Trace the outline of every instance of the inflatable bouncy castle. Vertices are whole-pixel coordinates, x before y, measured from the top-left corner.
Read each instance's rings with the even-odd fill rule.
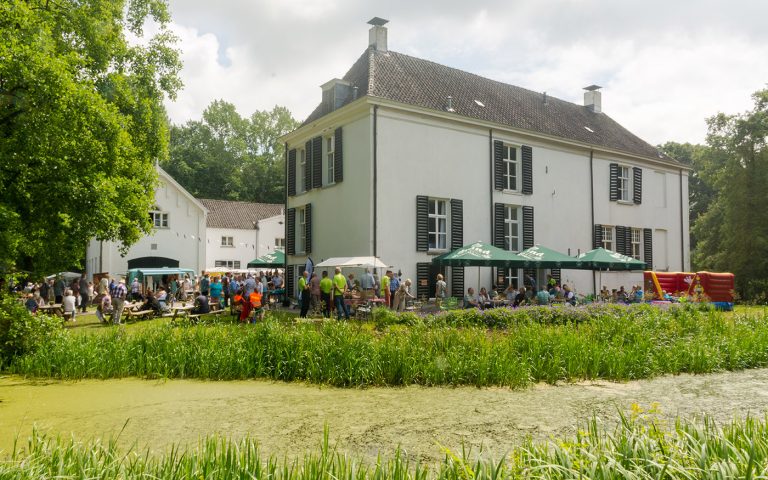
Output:
[[[685,298],[691,301],[704,301],[714,303],[717,308],[730,311],[733,307],[733,292],[735,287],[734,282],[735,276],[731,273],[716,273],[703,271],[695,273],[685,272],[664,272],[644,271],[644,278],[645,292],[652,295],[654,300],[665,300],[671,297],[678,298]]]

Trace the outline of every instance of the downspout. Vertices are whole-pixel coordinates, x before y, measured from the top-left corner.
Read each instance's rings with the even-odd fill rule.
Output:
[[[373,108],[373,255],[374,257],[378,256],[377,251],[377,117],[378,105],[374,105]]]
[[[490,164],[489,175],[490,179],[489,186],[489,192],[490,200],[489,204],[490,222],[490,244],[494,245],[494,228],[495,224],[494,219],[494,203],[493,199],[494,189],[494,163],[493,130],[489,128],[489,158]],[[498,273],[495,268],[492,271],[491,285],[496,284]]]
[[[590,148],[590,190],[591,212],[591,229],[594,236],[595,224],[595,213],[594,190],[594,179],[593,170],[594,150]],[[596,271],[592,269],[593,293],[596,297],[597,294]]]
[[[683,198],[683,171],[681,168],[679,171],[680,203],[680,224],[681,254],[681,271],[685,272],[684,237],[684,221]]]
[[[285,178],[284,187],[284,210],[283,217],[284,215],[283,226],[284,234],[283,238],[284,244],[284,253],[285,251],[283,268],[285,277],[287,280],[289,273],[287,268],[288,260],[288,248],[287,241],[288,237],[287,235],[288,225],[287,221],[288,199],[287,184],[288,186],[288,143],[284,142],[284,149]]]

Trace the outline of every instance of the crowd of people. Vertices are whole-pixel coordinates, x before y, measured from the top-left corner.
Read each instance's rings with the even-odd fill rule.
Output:
[[[298,284],[300,311],[300,317],[305,318],[310,310],[322,312],[324,317],[329,318],[335,309],[337,319],[350,318],[350,311],[346,300],[352,298],[361,303],[373,301],[397,311],[405,311],[408,300],[413,300],[417,297],[411,292],[412,283],[410,279],[402,280],[391,270],[387,270],[384,275],[380,278],[367,268],[358,280],[352,272],[345,276],[340,268],[336,267],[332,278],[326,269],[321,272],[315,271],[310,275],[305,271],[299,279]]]

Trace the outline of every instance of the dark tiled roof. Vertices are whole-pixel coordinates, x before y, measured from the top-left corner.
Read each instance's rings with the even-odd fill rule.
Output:
[[[544,104],[544,94],[489,79],[463,71],[395,52],[379,52],[370,47],[355,63],[343,78],[358,88],[358,96],[369,95],[429,109],[445,111],[448,96],[452,97],[453,108],[457,115],[506,125],[514,128],[554,136],[584,144],[594,145],[646,157],[659,158],[660,152],[654,147],[636,136],[603,113],[595,113],[586,107],[548,96]],[[305,121],[305,125],[327,114],[321,103]],[[481,102],[484,107],[477,104],[475,100]]]
[[[207,222],[207,227],[214,228],[253,229],[253,222],[278,215],[282,214],[283,204],[273,204],[233,201],[209,199],[198,199],[208,209]]]

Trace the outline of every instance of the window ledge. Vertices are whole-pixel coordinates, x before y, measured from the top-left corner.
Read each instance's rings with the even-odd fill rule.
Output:
[[[506,194],[520,196],[524,195],[523,194],[520,190],[511,190],[505,189],[500,191],[502,192],[500,193]]]
[[[427,255],[438,256],[451,251],[447,249],[446,249],[433,249],[426,251]]]
[[[635,205],[635,203],[633,201],[629,200],[618,200],[616,201],[618,204],[627,205]]]

